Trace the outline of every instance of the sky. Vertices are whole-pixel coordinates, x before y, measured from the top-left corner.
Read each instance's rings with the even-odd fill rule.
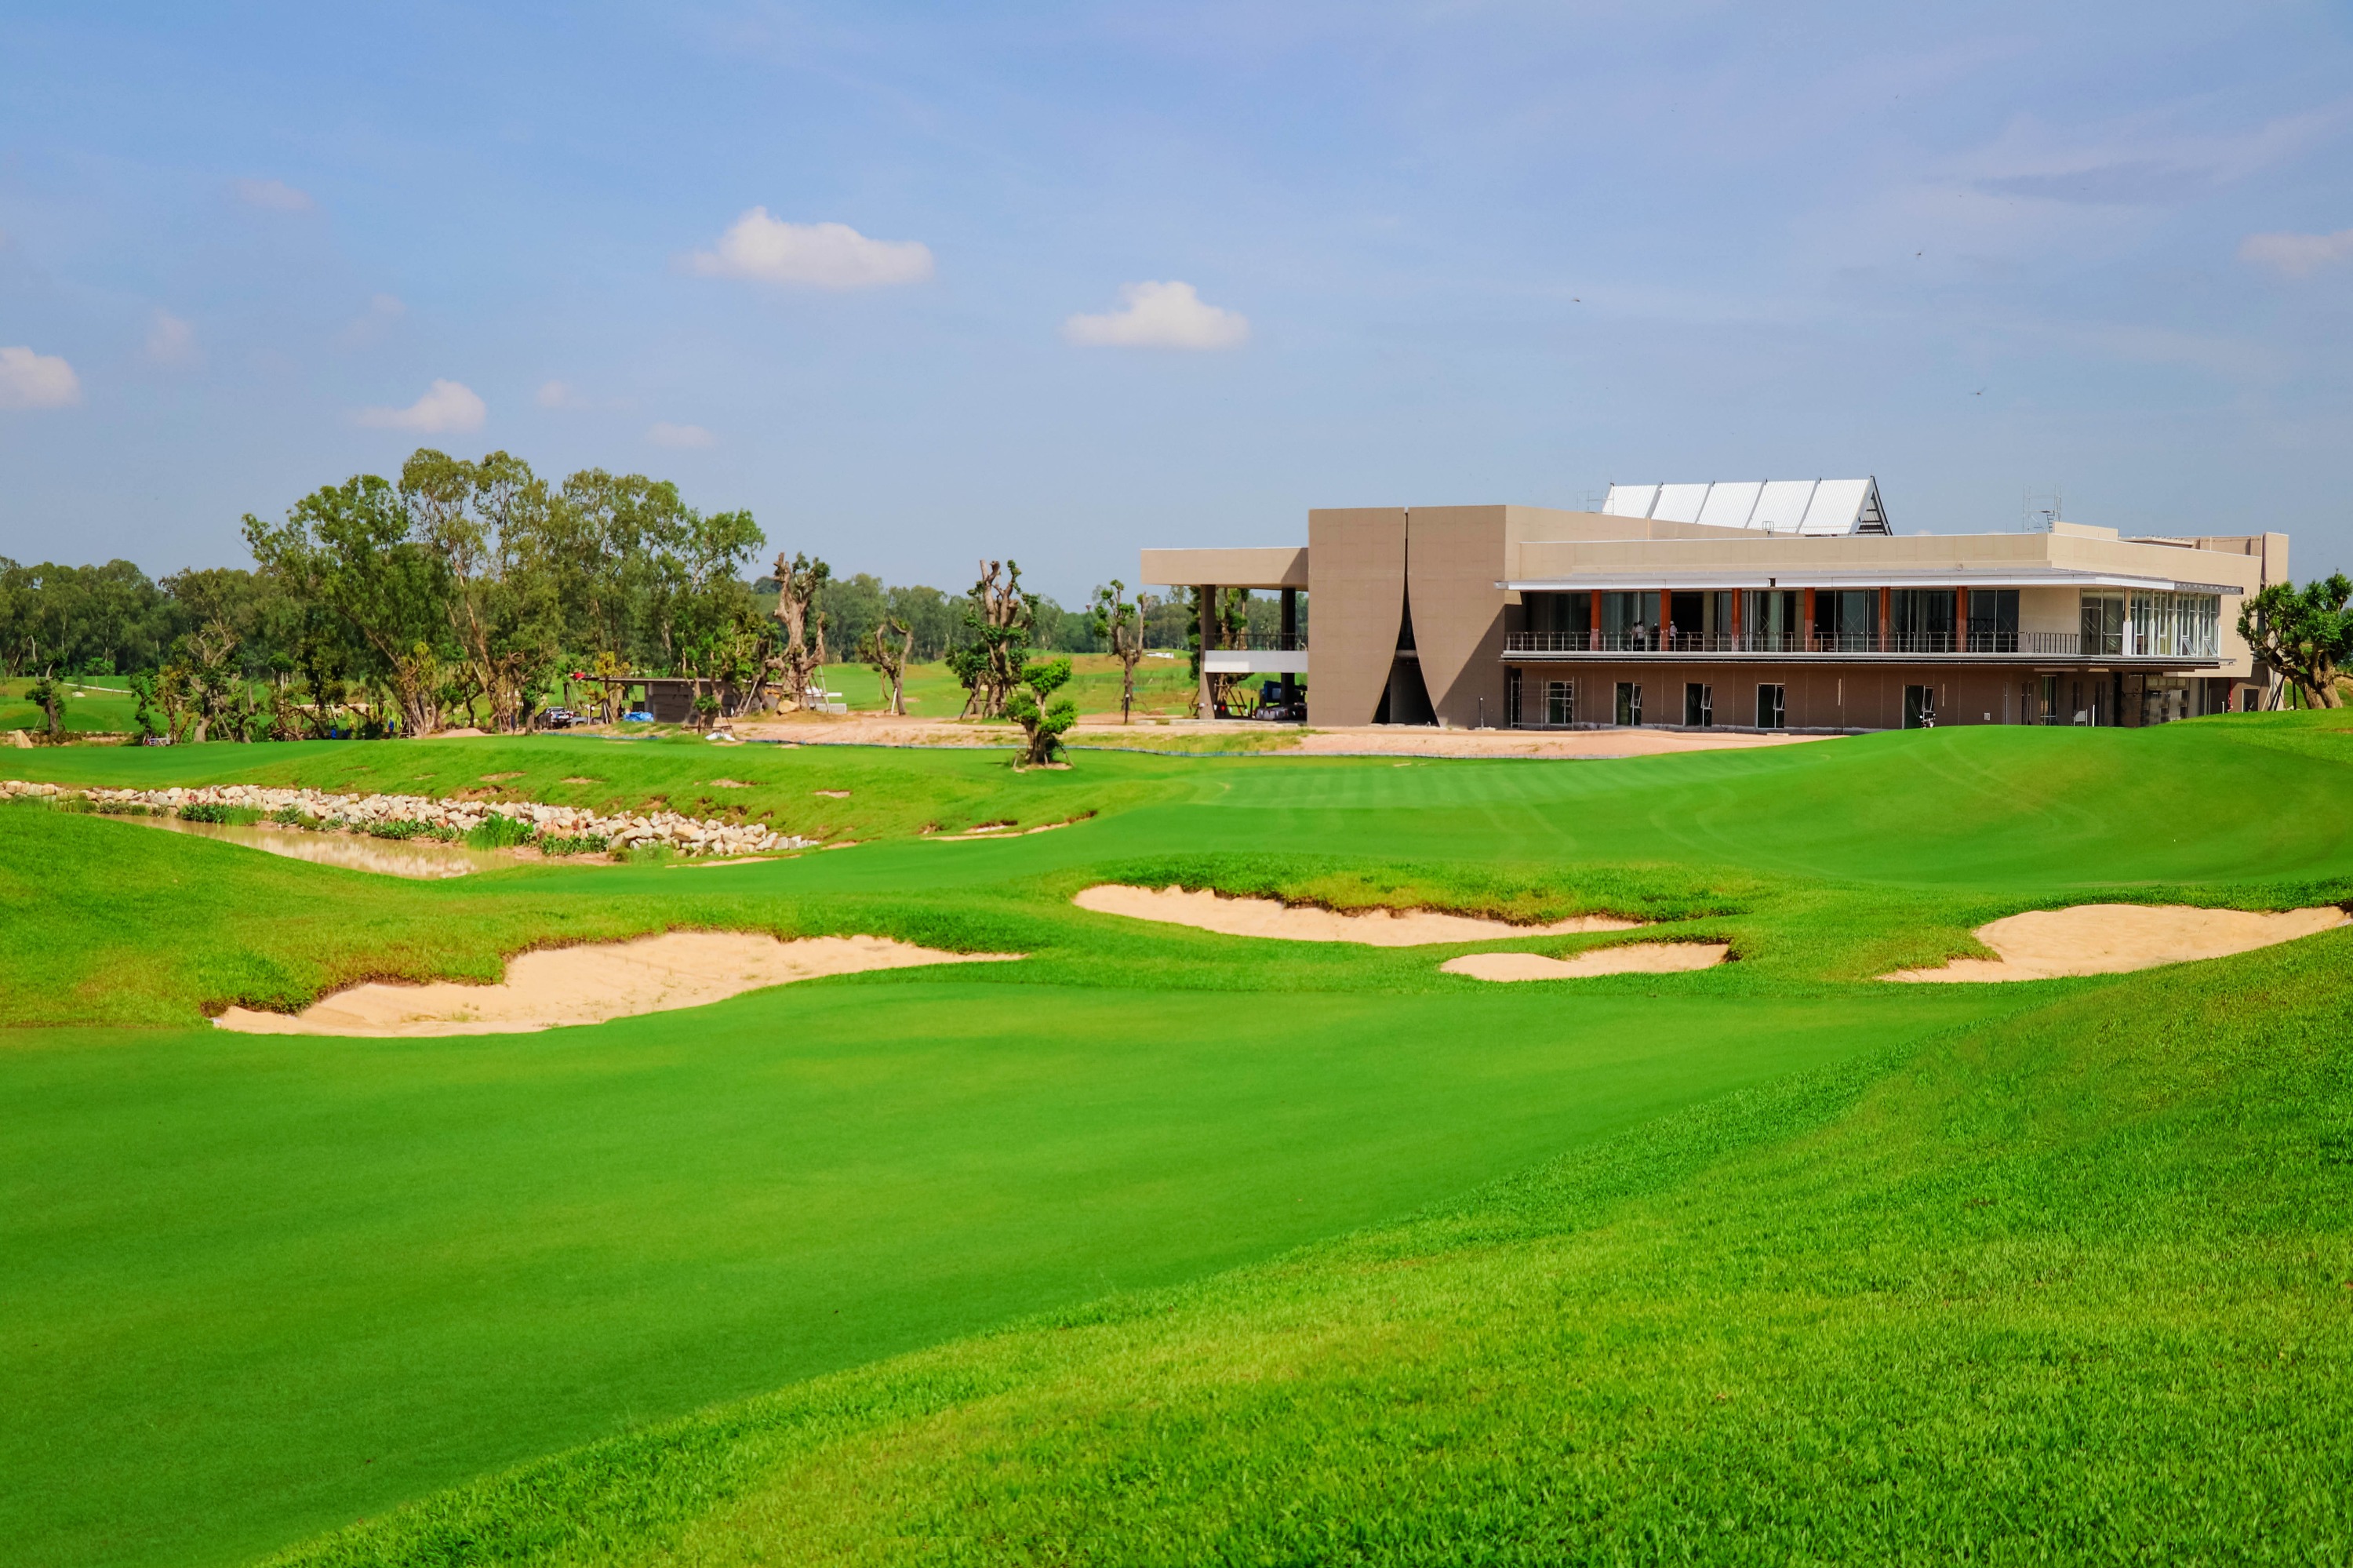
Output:
[[[698,508],[751,508],[774,548],[958,591],[981,556],[1017,557],[1029,583],[1069,601],[1136,569],[1140,546],[1303,543],[1311,506],[1595,503],[1609,482],[1875,475],[1899,533],[2010,531],[2056,493],[2068,519],[2139,533],[2287,531],[2298,577],[2353,563],[2353,11],[2340,5],[1742,5],[1688,4],[728,5],[87,5],[9,0],[0,33],[0,553],[24,561],[132,559],[151,572],[246,562],[238,524],[355,472],[394,473],[412,449],[515,452],[550,478],[590,466],[671,479]]]

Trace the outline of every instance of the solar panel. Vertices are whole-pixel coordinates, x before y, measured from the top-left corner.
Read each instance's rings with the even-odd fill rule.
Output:
[[[1764,485],[1763,482],[1718,482],[1709,489],[1704,504],[1696,521],[1704,524],[1731,527],[1749,527],[1752,514]]]
[[[1620,516],[1643,518],[1648,517],[1660,487],[1655,484],[1624,485],[1612,483],[1602,509],[1603,514]]]
[[[1799,532],[1812,535],[1842,535],[1853,533],[1873,482],[1867,479],[1856,480],[1823,480],[1819,482]]]
[[[1659,498],[1651,514],[1652,519],[1688,523],[1696,522],[1713,486],[1707,483],[1672,483],[1661,485]]]
[[[1778,481],[1765,483],[1748,526],[1767,532],[1794,533],[1800,528],[1818,481]]]

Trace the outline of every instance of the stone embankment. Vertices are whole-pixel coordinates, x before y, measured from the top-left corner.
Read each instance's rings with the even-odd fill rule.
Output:
[[[602,839],[614,849],[662,845],[687,854],[733,855],[812,848],[816,841],[778,833],[759,823],[733,823],[692,818],[674,811],[604,815],[582,808],[519,801],[491,802],[445,800],[410,795],[336,795],[315,789],[232,785],[151,790],[90,788],[0,779],[0,797],[86,795],[92,802],[142,805],[156,810],[215,804],[273,813],[291,809],[313,819],[323,828],[365,832],[379,823],[409,822],[466,834],[494,815],[527,823],[534,834],[553,839]]]

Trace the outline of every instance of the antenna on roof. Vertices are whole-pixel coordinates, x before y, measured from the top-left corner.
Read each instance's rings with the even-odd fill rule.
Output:
[[[2048,492],[2027,491],[2022,501],[2021,530],[2027,532],[2048,533],[2052,531],[2052,524],[2063,519],[2063,502],[2060,488],[2054,484]]]

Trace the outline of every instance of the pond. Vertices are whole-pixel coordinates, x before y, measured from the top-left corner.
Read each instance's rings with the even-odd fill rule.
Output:
[[[426,840],[388,840],[346,833],[185,821],[172,816],[110,818],[245,845],[276,855],[354,870],[417,879],[442,879],[480,871],[512,867],[518,863],[512,854]]]

